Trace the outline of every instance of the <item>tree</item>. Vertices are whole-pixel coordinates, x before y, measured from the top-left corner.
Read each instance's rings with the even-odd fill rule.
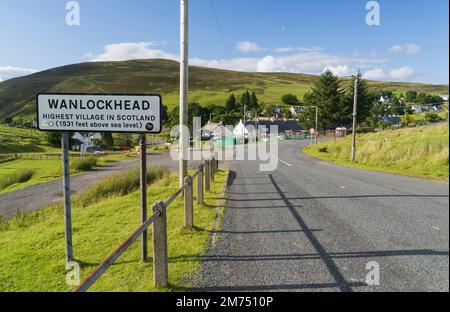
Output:
[[[390,114],[393,115],[403,115],[403,114],[400,101],[399,101],[398,97],[394,97],[393,101],[390,108]]]
[[[51,131],[53,132],[48,132],[46,133],[47,139],[48,144],[53,147],[61,147],[61,132],[55,132]]]
[[[314,127],[315,121],[315,108],[311,107],[316,105],[319,109],[318,123],[320,128],[334,128],[341,125],[347,125],[351,119],[351,110],[347,103],[345,103],[344,92],[341,88],[339,78],[330,71],[325,71],[314,84],[312,88],[312,92],[305,94],[304,99],[305,104],[308,106],[302,118],[303,124],[307,127]]]
[[[240,99],[240,106],[242,110],[243,110],[246,105],[247,110],[250,104],[250,97],[251,97],[249,92],[247,91],[243,93]]]
[[[363,77],[360,71],[357,75],[358,79],[357,105],[358,109],[357,122],[360,123],[366,121],[368,117],[372,117],[372,111],[375,105],[379,101],[378,96],[374,93],[370,92],[367,82]],[[356,77],[352,76],[351,84],[346,94],[346,99],[348,107],[342,112],[346,115],[349,110],[353,113],[353,109],[355,84]],[[347,115],[343,116],[344,120],[347,120]]]
[[[422,92],[418,94],[416,100],[417,103],[424,104],[426,103],[426,99],[427,97],[426,93]]]
[[[282,102],[287,105],[299,105],[300,103],[300,102],[296,95],[290,94],[286,94],[282,96],[281,99]]]
[[[13,118],[11,117],[5,117],[3,122],[6,124],[12,124],[13,122]]]
[[[105,148],[112,149],[114,146],[114,140],[112,134],[113,133],[105,132],[103,133],[101,133],[103,145]]]
[[[255,92],[253,91],[250,96],[249,101],[249,110],[256,111],[259,107],[258,99]]]
[[[231,113],[232,112],[236,110],[237,106],[236,99],[234,95],[235,94],[231,94],[229,98],[227,99],[226,103],[226,107],[227,111]]]
[[[417,97],[417,92],[415,91],[407,91],[406,94],[406,101],[412,103],[410,102],[415,102]]]

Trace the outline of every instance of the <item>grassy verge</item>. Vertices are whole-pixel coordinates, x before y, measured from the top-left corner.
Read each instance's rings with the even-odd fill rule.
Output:
[[[62,177],[62,162],[59,160],[18,160],[0,164],[0,194],[6,193],[23,189],[30,186],[51,181]],[[110,165],[114,163],[128,158],[128,153],[121,153],[119,154],[106,155],[106,156],[99,158],[88,157],[84,160],[71,159],[71,174],[77,174],[86,171],[94,170],[99,167]],[[31,170],[33,173],[29,180],[22,180],[7,184],[3,184],[2,181],[8,179],[12,176],[16,176],[23,172],[28,172]]]
[[[64,227],[61,207],[52,207],[39,212],[17,217],[13,220],[0,222],[0,227],[4,228],[0,235],[0,291],[67,291],[72,288],[65,283]],[[109,191],[107,196],[101,196],[85,207],[73,210],[74,244],[74,253],[81,266],[82,278],[90,274],[98,264],[132,233],[139,225],[140,214],[139,203],[139,191],[121,197]],[[195,230],[190,231],[183,228],[183,205],[182,198],[177,199],[168,210],[169,283],[171,288],[158,291],[177,291],[189,286],[189,280],[199,269],[201,257],[205,251],[218,214],[216,207],[221,203],[223,184],[228,172],[221,170],[212,186],[212,192],[205,194],[205,205],[201,206],[195,205]],[[105,274],[93,287],[91,291],[156,291],[152,284],[152,263],[142,264],[140,260],[140,245],[137,241]],[[166,201],[178,188],[178,177],[174,174],[156,178],[149,188],[149,204],[161,199]],[[152,244],[149,243],[149,254],[152,255]]]
[[[375,170],[404,175],[444,181],[448,181],[449,175],[449,130],[448,123],[444,125],[395,130],[383,131],[377,133],[358,135],[357,143],[356,163],[353,164],[350,160],[351,150],[351,137],[339,142],[330,141],[311,146],[304,150],[305,154],[324,160],[331,161],[341,165],[345,165],[365,169]]]

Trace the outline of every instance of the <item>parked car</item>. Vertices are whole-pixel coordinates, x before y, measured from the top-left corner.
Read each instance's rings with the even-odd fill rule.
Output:
[[[106,155],[106,152],[97,147],[90,147],[85,150],[89,153],[91,153],[97,156],[102,156]]]
[[[118,149],[121,151],[130,151],[130,147],[126,146],[124,146]]]

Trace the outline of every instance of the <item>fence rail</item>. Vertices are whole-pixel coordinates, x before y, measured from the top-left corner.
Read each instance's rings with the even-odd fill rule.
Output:
[[[214,177],[219,167],[219,163],[215,154],[198,166],[197,171],[191,176],[186,177],[184,185],[173,194],[165,203],[161,201],[156,202],[153,206],[153,215],[146,221],[125,241],[100,264],[73,292],[86,292],[102,275],[136,240],[143,235],[152,224],[153,226],[153,276],[155,288],[168,286],[168,260],[167,237],[167,210],[172,203],[182,194],[184,198],[185,222],[185,227],[193,229],[194,225],[194,206],[193,185],[196,177],[197,179],[197,204],[203,204],[204,196],[204,191],[211,191],[206,186],[210,187],[211,181]]]

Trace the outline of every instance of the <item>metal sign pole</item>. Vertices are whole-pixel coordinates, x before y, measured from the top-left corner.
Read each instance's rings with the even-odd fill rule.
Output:
[[[147,144],[146,135],[142,134],[140,137],[140,155],[141,161],[140,180],[141,180],[140,184],[141,188],[141,224],[145,223],[147,220]],[[147,263],[148,257],[148,230],[144,230],[142,237],[142,261]]]
[[[71,198],[70,181],[69,144],[69,132],[65,131],[66,132],[62,132],[62,139],[63,173],[63,184],[64,206],[65,228],[66,254],[66,259],[67,263],[74,260],[73,254],[72,235],[72,228],[71,205]]]

